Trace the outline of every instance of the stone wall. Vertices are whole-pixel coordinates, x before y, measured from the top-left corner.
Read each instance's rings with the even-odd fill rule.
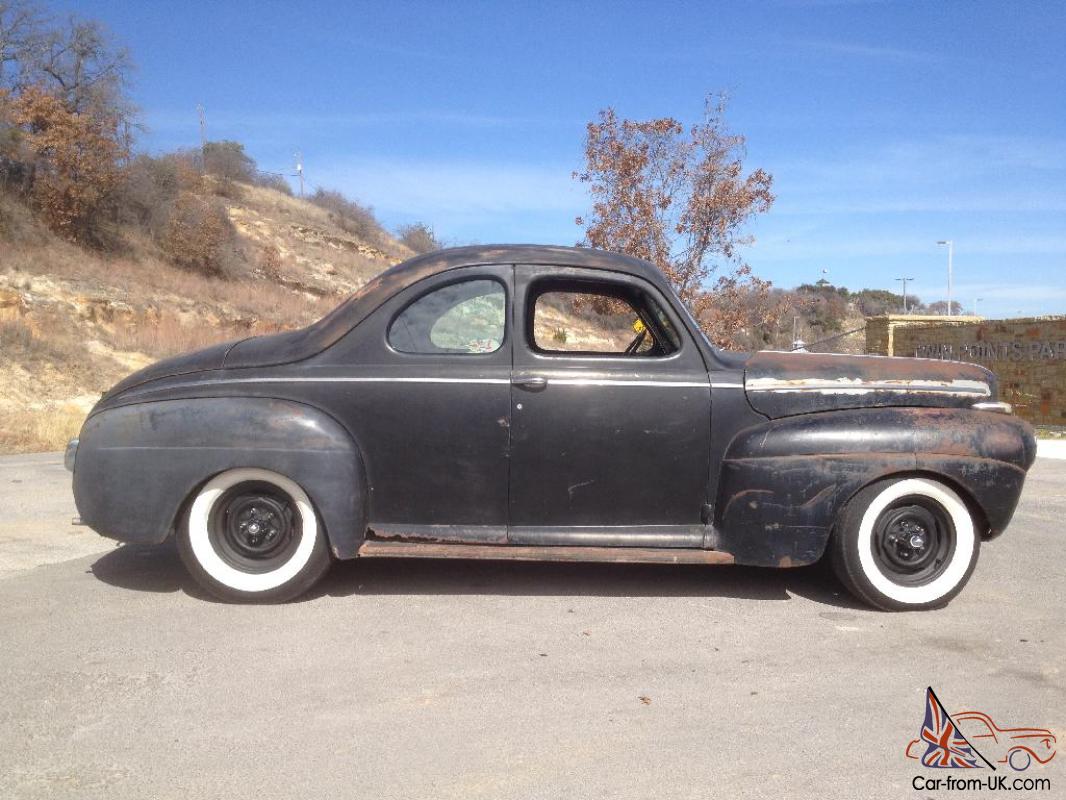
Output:
[[[958,316],[948,317],[940,315],[929,316],[925,315],[884,315],[867,319],[866,332],[866,350],[867,354],[890,355],[906,355],[901,352],[894,352],[894,344],[895,332],[902,328],[914,326],[948,326],[967,325],[984,321],[984,318],[976,316]]]
[[[1066,316],[1003,320],[986,320],[975,317],[928,317],[891,315],[869,319],[867,326],[867,353],[966,361],[982,365],[995,372],[999,380],[1001,398],[1013,404],[1018,415],[1036,424],[1066,425]]]

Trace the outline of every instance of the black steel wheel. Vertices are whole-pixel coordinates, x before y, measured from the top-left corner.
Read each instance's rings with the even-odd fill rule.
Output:
[[[209,537],[217,552],[229,565],[246,572],[261,573],[273,570],[288,561],[299,538],[301,520],[299,512],[288,495],[272,484],[259,481],[253,481],[236,485],[226,491],[213,506],[209,520]]]
[[[930,583],[941,575],[954,554],[956,537],[955,529],[950,516],[942,505],[922,496],[913,495],[902,498],[881,513],[875,521],[872,539],[874,556],[881,571],[896,583],[915,586]]]
[[[324,574],[331,562],[326,536],[307,493],[297,483],[280,474],[257,468],[238,468],[217,475],[204,484],[190,503],[178,536],[179,551],[190,572],[206,590],[222,599],[239,601],[280,602],[300,596]]]
[[[838,578],[855,596],[873,606],[886,610],[922,610],[942,607],[958,594],[968,581],[977,563],[980,549],[980,532],[969,506],[951,486],[927,476],[905,476],[876,482],[859,491],[841,511],[831,536],[828,554]]]

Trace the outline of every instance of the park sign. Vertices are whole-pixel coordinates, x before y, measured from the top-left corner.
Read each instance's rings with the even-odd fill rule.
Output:
[[[997,375],[1001,399],[1013,404],[1018,415],[1035,424],[1066,426],[1066,316],[989,320],[978,317],[954,317],[907,315],[887,315],[867,319],[867,353],[971,362],[985,366]]]
[[[1066,338],[1056,341],[1048,340],[1032,342],[1012,341],[981,341],[957,344],[946,342],[921,343],[915,347],[915,357],[979,362],[996,361],[1028,361],[1066,359]]]

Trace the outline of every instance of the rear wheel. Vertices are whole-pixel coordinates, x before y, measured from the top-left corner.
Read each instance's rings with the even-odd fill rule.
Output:
[[[977,563],[980,543],[970,510],[956,492],[944,484],[928,478],[911,477],[878,482],[860,491],[842,512],[833,535],[831,555],[834,570],[844,585],[861,600],[884,610],[920,610],[945,606],[967,583]]]
[[[282,475],[262,469],[241,468],[228,471],[213,478],[198,493],[191,504],[178,536],[179,550],[188,570],[206,590],[222,599],[236,601],[281,602],[299,596],[312,586],[328,569],[330,560],[326,539],[309,498],[299,485]]]

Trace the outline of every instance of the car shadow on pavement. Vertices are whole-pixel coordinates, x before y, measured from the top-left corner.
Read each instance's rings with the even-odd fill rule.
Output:
[[[159,545],[123,544],[103,555],[92,564],[89,571],[99,580],[112,586],[135,591],[158,593],[171,593],[180,591],[197,599],[214,600],[196,582],[187,571],[181,561],[174,540],[169,540]]]
[[[466,595],[632,597],[722,597],[757,600],[788,600],[797,595],[823,604],[852,609],[865,608],[849,596],[824,565],[787,569],[771,569],[731,566],[454,560],[408,559],[356,560],[336,563],[323,581],[309,593],[308,597],[405,594],[414,595]]]
[[[326,577],[301,600],[329,597],[340,598],[361,595],[467,595],[633,597],[718,597],[779,601],[797,596],[830,606],[852,609],[865,608],[850,597],[824,565],[786,569],[770,569],[728,566],[491,561],[407,558],[403,559],[363,559],[335,563]],[[166,593],[180,591],[198,599],[212,600],[187,573],[172,541],[157,546],[123,545],[94,561],[91,574],[107,584],[134,591]]]

